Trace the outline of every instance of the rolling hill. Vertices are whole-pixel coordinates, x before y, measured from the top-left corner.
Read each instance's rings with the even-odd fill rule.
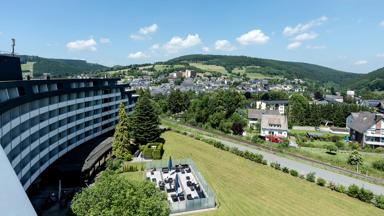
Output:
[[[93,73],[102,70],[108,69],[108,67],[98,64],[89,63],[83,60],[58,59],[48,58],[44,58],[36,56],[31,56],[24,55],[20,56],[20,60],[23,65],[29,65],[27,72],[33,70],[33,76],[36,77],[42,76],[45,73],[49,73],[53,77],[63,77],[74,76],[82,74]],[[33,62],[33,64],[29,63]],[[23,67],[26,68],[28,67]]]
[[[165,62],[171,64],[200,63],[210,65],[222,66],[229,72],[233,71],[235,68],[244,67],[248,68],[252,67],[254,71],[250,70],[246,70],[246,72],[255,72],[266,75],[281,76],[292,79],[297,78],[318,81],[322,83],[331,82],[338,84],[344,83],[361,76],[362,75],[332,69],[326,67],[307,63],[283,61],[242,56],[207,55],[195,54],[197,55],[187,55],[175,58]]]
[[[351,80],[347,82],[347,86],[352,89],[366,90],[373,91],[384,91],[384,67],[379,69],[378,69],[367,74],[364,74]]]

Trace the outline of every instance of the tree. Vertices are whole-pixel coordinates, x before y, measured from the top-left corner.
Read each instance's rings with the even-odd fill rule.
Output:
[[[306,114],[306,109],[309,105],[308,100],[303,96],[297,93],[293,93],[289,100],[289,120],[293,125],[298,124],[296,125],[301,125],[305,124]]]
[[[363,164],[363,159],[361,155],[358,151],[353,151],[349,156],[348,160],[348,164],[352,165],[356,165],[357,171],[358,173],[358,166]]]
[[[232,130],[234,135],[242,135],[244,131],[243,129],[243,125],[239,122],[233,122],[232,126]]]
[[[168,108],[169,111],[173,114],[179,113],[186,110],[189,106],[189,102],[190,103],[188,95],[183,93],[178,89],[176,90],[171,90],[170,94],[169,94],[167,102]]]
[[[168,216],[170,212],[168,202],[165,194],[155,187],[153,183],[146,181],[135,181],[127,179],[120,175],[112,172],[103,172],[102,174],[93,185],[84,189],[75,195],[71,205],[71,209],[75,215],[81,216],[92,215],[111,215],[134,216]]]
[[[140,144],[144,144],[158,140],[160,137],[161,131],[159,127],[160,123],[159,117],[153,104],[154,103],[150,98],[148,93],[143,93],[139,98],[135,106],[131,119],[131,128],[132,136],[136,142]]]
[[[119,122],[116,127],[112,143],[112,151],[113,155],[120,159],[130,160],[132,159],[131,150],[130,139],[128,118],[125,109],[125,105],[122,103],[120,103],[119,110]]]

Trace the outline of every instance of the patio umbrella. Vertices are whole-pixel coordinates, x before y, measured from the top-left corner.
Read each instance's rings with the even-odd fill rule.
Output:
[[[179,178],[177,173],[176,172],[175,185],[175,189],[177,196],[178,194],[179,182]]]
[[[168,168],[170,172],[173,166],[172,161],[172,160],[171,156],[170,155],[168,162]]]

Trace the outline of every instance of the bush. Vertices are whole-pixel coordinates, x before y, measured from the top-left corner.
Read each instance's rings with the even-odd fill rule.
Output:
[[[264,140],[258,136],[257,135],[253,135],[255,136],[252,136],[251,140],[252,142],[257,144],[262,143],[264,143]]]
[[[152,159],[153,148],[152,150],[152,148],[148,148],[147,144],[143,151],[143,157],[146,159]]]
[[[360,191],[359,187],[356,185],[354,184],[349,186],[347,191],[347,195],[355,198],[358,198]]]
[[[345,145],[343,141],[337,141],[335,144],[335,145],[338,149],[342,149],[346,146]]]
[[[106,165],[107,169],[114,171],[118,170],[121,166],[123,162],[123,160],[119,159],[109,159],[108,161],[107,159]]]
[[[384,171],[384,159],[379,159],[381,160],[374,161],[372,164],[373,167],[378,170],[383,171]]]
[[[261,164],[266,165],[268,165],[267,159],[266,161],[264,158],[261,162]]]
[[[160,143],[159,146],[158,144],[155,150],[153,150],[152,154],[152,158],[156,160],[160,160],[161,159],[164,152],[163,148],[163,144]]]
[[[358,199],[360,199],[362,201],[369,203],[373,200],[374,196],[373,192],[369,190],[362,188],[361,188],[358,194]]]
[[[289,172],[292,176],[297,177],[299,175],[298,171],[297,171],[293,169],[292,168]]]
[[[327,153],[329,154],[336,155],[338,149],[337,148],[335,145],[329,145],[325,148],[327,149]]]
[[[289,173],[289,168],[285,167],[281,170],[285,173]]]
[[[299,176],[300,179],[305,179],[305,175],[301,174]]]
[[[128,164],[124,164],[123,167],[123,172],[134,172],[138,171],[138,170],[137,166],[130,165]]]
[[[315,182],[316,178],[316,177],[314,172],[311,172],[306,175],[306,180],[310,182]]]
[[[326,184],[326,180],[320,177],[318,178],[317,179],[317,184],[320,186],[325,186]]]
[[[281,170],[281,165],[277,162],[274,162],[270,163],[270,166],[276,169],[277,170]]]
[[[351,142],[349,145],[349,147],[353,150],[357,150],[359,148],[359,144],[358,144],[355,142]]]
[[[379,195],[375,196],[375,203],[374,203],[376,207],[383,209],[384,209],[384,195]]]
[[[335,190],[336,191],[342,193],[346,193],[346,187],[345,189],[344,185],[336,185]]]
[[[375,152],[380,153],[384,153],[384,148],[382,147],[377,147],[375,150]]]

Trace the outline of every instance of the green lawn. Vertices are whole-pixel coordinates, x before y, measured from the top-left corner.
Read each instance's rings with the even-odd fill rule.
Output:
[[[224,67],[215,65],[208,65],[200,63],[189,63],[190,65],[198,68],[207,72],[218,72],[224,74],[228,74],[228,73]]]
[[[294,177],[266,166],[261,165],[247,160],[227,152],[217,149],[210,145],[173,132],[165,132],[162,137],[167,141],[164,146],[165,150],[165,154],[162,158],[167,159],[170,155],[174,158],[191,158],[195,163],[215,193],[218,206],[217,210],[206,212],[198,215],[256,215],[260,216],[287,215],[320,215],[329,216],[333,215],[337,216],[346,215],[384,215],[384,211],[373,206],[354,199],[349,197]],[[142,172],[124,174],[130,177],[137,178],[142,177]]]
[[[24,64],[21,64],[21,69],[22,71],[26,71],[33,72],[33,66],[35,62],[28,62]]]

